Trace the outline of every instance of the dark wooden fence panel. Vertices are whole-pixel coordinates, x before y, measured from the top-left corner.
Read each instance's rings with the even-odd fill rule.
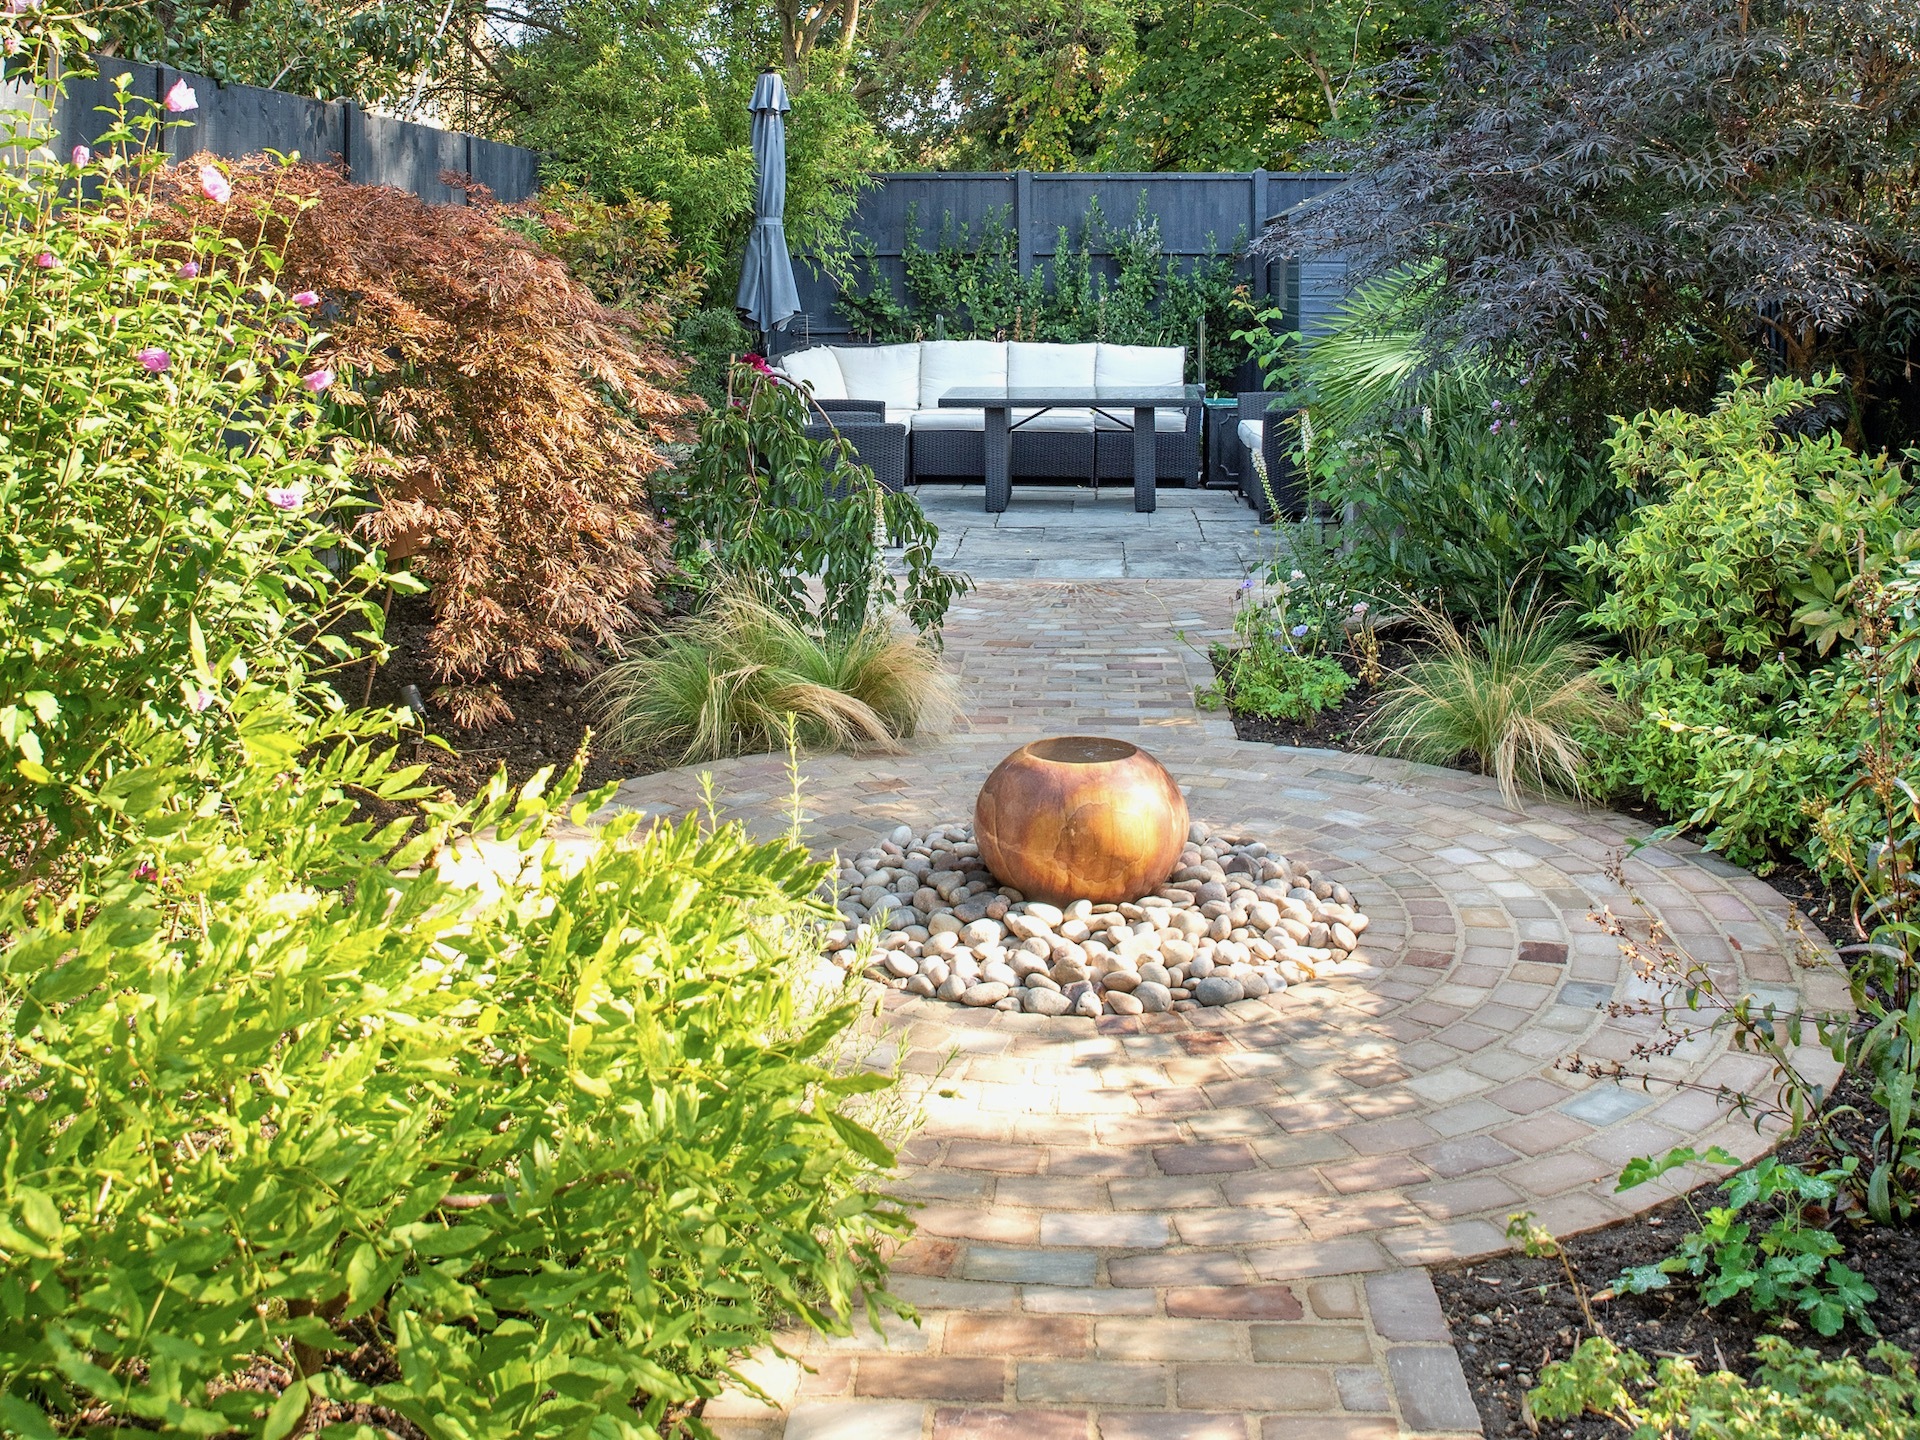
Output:
[[[348,147],[347,114],[352,107],[245,85],[220,86],[207,79],[161,66],[155,84],[162,97],[177,79],[184,79],[195,91],[199,108],[180,117],[194,123],[166,131],[168,153],[177,160],[205,151],[229,158],[272,151],[320,163],[343,163]]]
[[[442,172],[466,172],[468,136],[355,110],[350,111],[348,126],[349,178],[359,183],[388,185],[407,191],[433,203],[464,203],[465,191],[441,181]]]
[[[196,93],[197,109],[178,117],[193,123],[166,131],[166,152],[177,160],[203,151],[234,158],[269,150],[326,163],[344,163],[355,182],[392,185],[435,203],[465,203],[465,190],[441,181],[442,172],[471,176],[504,202],[524,200],[537,190],[538,153],[465,134],[369,113],[347,102],[327,102],[244,85],[222,85],[212,79],[157,66],[131,65],[103,57],[98,77],[69,77],[65,96],[52,104],[52,124],[61,152],[75,144],[95,145],[112,121],[98,110],[114,100],[114,76],[128,75],[132,96],[159,102],[176,80],[184,78]]]
[[[1240,254],[1237,268],[1256,296],[1284,306],[1292,322],[1311,333],[1345,294],[1345,276],[1338,264],[1253,261],[1243,254],[1248,241],[1260,234],[1270,218],[1340,183],[1341,176],[1321,173],[1046,173],[1024,172],[889,173],[863,192],[850,227],[862,249],[872,255],[875,270],[904,297],[904,254],[910,221],[921,245],[935,247],[946,224],[977,239],[986,223],[997,219],[1015,231],[1020,269],[1051,271],[1062,228],[1076,240],[1094,199],[1111,227],[1125,227],[1144,215],[1157,218],[1167,254],[1189,264],[1210,254]],[[851,329],[836,307],[838,284],[803,255],[795,265],[803,313],[775,343],[780,350],[848,338]],[[1111,262],[1096,248],[1096,264]],[[1238,383],[1257,383],[1247,374]]]

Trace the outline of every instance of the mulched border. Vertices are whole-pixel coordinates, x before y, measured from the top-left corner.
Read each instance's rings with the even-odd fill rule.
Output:
[[[1703,1371],[1723,1368],[1750,1376],[1754,1342],[1769,1331],[1832,1357],[1848,1352],[1862,1357],[1878,1337],[1920,1354],[1920,1229],[1838,1221],[1833,1230],[1845,1249],[1844,1261],[1862,1273],[1879,1294],[1868,1310],[1880,1337],[1849,1326],[1834,1338],[1822,1337],[1790,1316],[1764,1320],[1736,1301],[1706,1310],[1691,1287],[1680,1284],[1648,1294],[1610,1296],[1612,1282],[1625,1268],[1665,1259],[1696,1226],[1693,1215],[1721,1202],[1719,1188],[1727,1172],[1703,1172],[1717,1177],[1649,1211],[1560,1242],[1591,1297],[1596,1319],[1611,1341],[1649,1357],[1687,1356]],[[1520,1401],[1546,1361],[1563,1359],[1586,1334],[1584,1316],[1558,1259],[1530,1259],[1518,1252],[1437,1267],[1431,1274],[1489,1440],[1534,1435]],[[1538,1433],[1573,1440],[1618,1440],[1622,1430],[1607,1418],[1592,1415],[1541,1427]],[[1809,1166],[1819,1164],[1811,1137],[1804,1133],[1776,1150],[1783,1159]],[[1857,1102],[1858,1090],[1843,1086],[1836,1103]]]

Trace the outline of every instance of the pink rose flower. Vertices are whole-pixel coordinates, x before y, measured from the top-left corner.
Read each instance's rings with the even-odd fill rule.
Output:
[[[10,57],[18,54],[22,47],[22,42],[17,34],[9,32],[0,41],[0,50],[3,50],[5,55]]]
[[[71,161],[77,167],[83,167],[89,163],[91,158],[91,153],[88,147],[84,145],[74,145],[71,154]]]
[[[146,347],[137,352],[137,358],[143,367],[150,372],[158,374],[169,370],[171,365],[171,357],[166,349],[159,347]]]
[[[200,268],[197,262],[189,260],[181,265],[177,272],[178,277],[184,280],[190,280],[196,278],[200,273]]]
[[[336,374],[330,367],[321,367],[303,377],[302,384],[311,392],[315,394],[323,393],[332,386]]]
[[[264,491],[265,497],[274,507],[283,511],[291,511],[300,507],[304,500],[304,487],[297,486],[269,487]]]
[[[190,707],[194,713],[202,713],[214,704],[216,697],[212,692],[204,688],[197,688],[189,700]]]
[[[57,267],[56,257],[49,251],[41,251],[34,262],[38,268],[49,270]]]
[[[312,308],[319,304],[320,298],[318,294],[311,290],[303,290],[293,295],[292,299],[294,304],[302,308]]]
[[[198,175],[201,192],[209,199],[222,204],[227,203],[231,197],[231,187],[228,181],[215,166],[209,164],[200,166]]]
[[[177,80],[167,93],[164,102],[166,110],[171,113],[182,113],[197,109],[197,98],[194,91],[183,78]]]

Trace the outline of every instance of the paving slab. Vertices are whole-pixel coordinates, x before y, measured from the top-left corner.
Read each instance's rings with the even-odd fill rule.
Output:
[[[820,853],[856,854],[895,828],[969,818],[979,784],[1009,749],[1050,733],[1114,734],[1150,748],[1182,784],[1196,819],[1245,831],[1348,886],[1372,921],[1363,941],[1373,971],[1246,1002],[1222,1025],[1154,1026],[1169,1017],[1054,1018],[971,1011],[876,988],[886,1057],[905,1036],[911,1077],[940,1074],[899,1174],[901,1192],[929,1202],[924,1231],[900,1255],[892,1286],[922,1312],[924,1329],[851,1343],[784,1337],[811,1372],[775,1407],[723,1406],[738,1440],[1073,1435],[1374,1440],[1473,1432],[1478,1425],[1425,1265],[1504,1249],[1508,1213],[1527,1209],[1558,1234],[1602,1224],[1666,1197],[1660,1186],[1613,1195],[1620,1163],[1688,1133],[1755,1156],[1775,1137],[1718,1113],[1685,1087],[1759,1084],[1753,1063],[1708,1031],[1667,1057],[1654,1093],[1591,1080],[1564,1068],[1575,1053],[1629,1058],[1644,1035],[1602,1008],[1624,986],[1617,946],[1590,916],[1639,894],[1669,932],[1712,956],[1727,985],[1831,1003],[1833,955],[1765,883],[1622,815],[1541,801],[1513,812],[1484,778],[1395,759],[1240,743],[1227,716],[1196,710],[1192,692],[1212,677],[1205,647],[1230,633],[1238,570],[1217,577],[984,580],[949,613],[945,654],[966,689],[966,724],[895,753],[805,758],[806,841]],[[788,831],[786,756],[757,756],[634,779],[614,803],[667,817],[698,808],[707,773],[722,813],[769,837]],[[1080,505],[1079,497],[1024,504],[1018,487],[1006,521]],[[994,525],[969,523],[959,553],[991,545]],[[1233,497],[1181,491],[1189,517]]]

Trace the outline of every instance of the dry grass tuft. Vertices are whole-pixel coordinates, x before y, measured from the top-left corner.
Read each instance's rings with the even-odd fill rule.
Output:
[[[1516,612],[1510,596],[1496,620],[1464,631],[1439,611],[1415,606],[1414,616],[1434,647],[1387,677],[1385,697],[1367,728],[1373,749],[1426,763],[1448,765],[1469,754],[1481,773],[1494,777],[1507,804],[1518,810],[1522,787],[1540,793],[1578,794],[1585,755],[1577,735],[1582,729],[1618,723],[1619,703],[1594,671],[1600,652],[1571,634],[1564,605]]]
[[[949,727],[959,714],[959,684],[932,646],[876,617],[854,633],[820,638],[748,593],[723,593],[708,610],[670,629],[597,677],[590,692],[604,719],[607,742],[617,750],[665,751],[682,764],[783,748],[791,719],[796,742],[807,749],[897,748],[899,740]]]

